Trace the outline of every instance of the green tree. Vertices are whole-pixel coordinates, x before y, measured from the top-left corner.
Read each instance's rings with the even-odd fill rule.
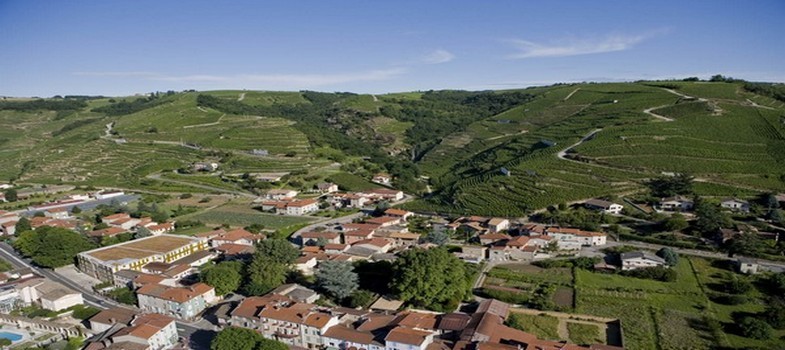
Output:
[[[29,220],[25,217],[21,217],[18,221],[15,227],[15,232],[17,236],[23,232],[29,231],[33,229],[32,228]]]
[[[240,286],[243,279],[242,273],[243,265],[241,262],[235,261],[226,261],[205,269],[200,273],[200,280],[209,285],[215,288],[216,294],[223,295],[236,291]]]
[[[730,255],[741,254],[751,256],[761,256],[767,248],[766,243],[756,235],[751,233],[743,233],[737,235],[725,243],[725,247]]]
[[[82,213],[82,209],[77,206],[75,206],[71,209],[71,213],[74,214],[78,214]]]
[[[680,231],[688,227],[689,225],[687,221],[684,216],[678,213],[675,213],[668,218],[662,221],[661,224],[662,228],[666,231]]]
[[[348,305],[353,308],[366,308],[374,301],[374,296],[372,292],[365,290],[355,290],[349,298]]]
[[[284,239],[273,238],[261,241],[257,246],[255,257],[262,257],[267,260],[287,265],[291,264],[301,254],[291,243]]]
[[[259,342],[260,342],[264,339],[260,334],[249,329],[234,327],[227,327],[220,331],[211,342],[210,347],[211,350],[254,350]]]
[[[4,192],[5,200],[9,202],[16,202],[18,199],[18,194],[16,190],[12,188],[13,189],[8,189]]]
[[[450,238],[446,231],[447,230],[431,230],[425,237],[426,241],[437,245],[442,246],[447,243],[448,243]]]
[[[769,304],[765,310],[761,315],[763,320],[764,320],[774,328],[777,329],[785,329],[785,303],[782,299],[776,298],[772,298]]]
[[[353,270],[351,263],[342,261],[323,261],[320,265],[315,275],[316,279],[316,283],[318,287],[326,291],[327,293],[338,301],[341,301],[350,296],[358,287],[358,275]]]
[[[288,350],[289,348],[287,345],[279,341],[274,340],[265,338],[262,338],[257,344],[254,350]]]
[[[446,304],[463,299],[467,290],[465,268],[462,262],[443,248],[426,250],[420,249],[406,250],[393,264],[393,272],[391,287],[394,293],[401,299],[414,305],[438,310],[442,310]]]
[[[244,286],[245,294],[252,295],[262,295],[267,293],[281,285],[286,281],[286,277],[290,269],[287,265],[257,256],[250,263],[247,270],[248,278],[248,283]]]
[[[742,318],[738,325],[742,335],[749,338],[763,340],[771,338],[772,328],[766,322],[750,316],[746,317]]]
[[[657,197],[668,197],[678,195],[686,195],[692,193],[692,182],[694,178],[687,174],[679,174],[675,176],[661,176],[651,180],[646,184],[651,191],[652,196]]]
[[[31,258],[35,264],[45,267],[55,268],[73,263],[77,253],[91,249],[96,246],[84,236],[76,232],[62,228],[44,226],[32,231],[27,231],[20,234],[18,238],[14,243],[14,247],[24,255]]]
[[[730,227],[732,223],[731,219],[715,205],[714,205],[703,200],[698,200],[695,205],[695,214],[697,218],[694,223],[694,226],[697,230],[705,235],[713,235],[717,233],[720,228]]]
[[[252,233],[257,234],[261,232],[265,227],[264,225],[258,223],[254,223],[244,228],[246,230]]]
[[[676,266],[678,263],[679,258],[677,253],[672,249],[669,247],[664,247],[659,250],[656,254],[658,256],[664,259],[668,265],[672,266]]]

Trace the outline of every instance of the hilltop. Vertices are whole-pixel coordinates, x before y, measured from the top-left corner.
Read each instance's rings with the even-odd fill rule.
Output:
[[[514,217],[556,203],[639,191],[643,180],[667,173],[691,173],[696,179],[695,192],[708,196],[751,195],[765,191],[785,191],[785,132],[783,124],[785,110],[779,85],[751,84],[737,81],[721,82],[671,81],[559,85],[507,91],[433,91],[375,95],[344,93],[238,91],[173,92],[131,97],[74,97],[40,100],[0,100],[0,180],[22,183],[68,184],[165,192],[220,191],[246,194],[261,185],[242,180],[249,173],[289,173],[283,181],[294,187],[308,187],[327,178],[346,188],[365,188],[372,174],[385,171],[395,176],[395,186],[427,198],[407,204],[411,209]],[[194,162],[219,162],[219,173],[174,174],[175,169],[189,169]]]

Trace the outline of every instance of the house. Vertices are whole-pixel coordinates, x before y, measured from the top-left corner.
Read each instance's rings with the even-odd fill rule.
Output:
[[[382,227],[397,225],[401,223],[401,217],[383,216],[380,217],[376,217],[365,220],[365,223],[375,225]]]
[[[585,202],[584,206],[588,209],[601,211],[602,213],[615,214],[621,214],[623,207],[622,205],[604,200],[598,199],[592,199]]]
[[[685,197],[681,196],[675,196],[673,197],[662,198],[659,205],[662,210],[671,211],[677,211],[681,212],[693,210],[694,206],[694,201]]]
[[[19,221],[6,221],[0,223],[0,235],[8,236],[10,235],[14,235],[16,231],[16,225]]]
[[[374,238],[362,240],[353,243],[351,247],[362,247],[374,250],[377,253],[381,252],[382,253],[386,253],[392,248],[393,244],[388,240],[384,238],[374,237]]]
[[[510,170],[505,167],[501,167],[503,168],[500,168],[500,173],[503,175],[508,177],[512,175],[511,174]]]
[[[44,216],[50,218],[63,220],[70,219],[70,215],[69,210],[67,207],[61,207],[59,208],[54,208],[48,209],[44,211]]]
[[[459,258],[465,261],[475,263],[479,263],[487,259],[487,254],[488,248],[481,246],[464,246],[460,248],[462,249],[461,254],[458,255]]]
[[[623,271],[660,266],[665,266],[666,264],[665,260],[648,252],[640,251],[635,251],[631,252],[627,252],[620,255]]]
[[[266,238],[266,236],[262,234],[254,234],[242,228],[220,233],[211,239],[210,244],[213,248],[226,244],[233,244],[251,246],[260,241]]]
[[[327,182],[323,182],[316,185],[317,190],[322,193],[330,193],[337,192],[339,189],[337,184]]]
[[[76,305],[80,305],[84,303],[82,294],[53,281],[45,280],[43,283],[35,287],[42,308],[49,310],[56,311],[64,310]]]
[[[292,198],[296,197],[299,193],[298,191],[287,189],[271,189],[266,192],[265,198],[273,200],[280,200],[288,198]]]
[[[385,350],[425,350],[433,341],[434,333],[428,331],[401,326],[397,326],[391,330],[384,339],[385,341]]]
[[[175,229],[175,223],[173,222],[169,222],[167,223],[158,224],[154,224],[147,226],[141,226],[146,228],[152,235],[161,235],[161,234],[173,232]]]
[[[123,191],[101,191],[99,192],[94,194],[94,198],[97,200],[101,200],[119,197],[125,195]]]
[[[727,198],[723,200],[720,205],[723,208],[729,209],[733,211],[744,212],[749,212],[750,208],[750,204],[746,201],[733,198]]]
[[[192,165],[192,170],[194,171],[198,171],[213,172],[217,170],[219,166],[219,164],[218,163],[210,162],[197,162]]]
[[[326,254],[341,254],[347,250],[350,246],[349,244],[335,243],[328,243],[323,247]]]
[[[312,231],[310,232],[304,232],[299,236],[300,246],[313,245],[317,245],[321,241],[327,244],[341,244],[341,237],[340,233],[336,232],[325,231],[317,232]]]
[[[309,213],[314,212],[319,210],[318,202],[314,199],[303,199],[305,200],[293,201],[286,204],[286,215],[298,216],[305,215]]]
[[[314,270],[318,263],[317,256],[316,254],[309,254],[298,257],[294,262],[295,269],[301,273],[306,276],[310,276],[314,274]]]
[[[742,258],[737,259],[737,268],[740,273],[749,274],[757,274],[760,266],[757,261],[758,260],[747,258],[742,257]]]
[[[509,240],[511,238],[509,235],[498,233],[493,233],[489,234],[479,235],[480,243],[483,245],[488,245],[496,243],[496,242]]]
[[[510,226],[510,224],[509,220],[502,218],[491,218],[491,219],[487,221],[487,225],[491,233],[498,233],[502,231],[508,230]]]
[[[92,317],[89,321],[91,328],[97,335],[89,339],[85,345],[84,349],[148,349],[155,350],[172,348],[177,342],[179,338],[175,319],[159,314],[144,314],[138,315],[129,310],[120,308],[112,308],[100,312]]]
[[[145,285],[137,290],[138,304],[139,308],[144,311],[160,313],[181,319],[190,320],[210,305],[216,298],[214,288],[204,283],[197,283],[187,287],[172,287],[159,284],[151,284]]]
[[[389,201],[394,202],[404,199],[404,193],[398,190],[383,188],[376,188],[378,189],[373,189],[362,192],[359,194],[375,200],[385,200]]]
[[[270,293],[283,296],[290,298],[295,301],[301,303],[315,303],[320,297],[320,295],[314,291],[298,284],[285,284],[275,289]]]
[[[392,208],[390,208],[385,210],[384,215],[390,217],[394,217],[399,218],[403,221],[407,221],[409,217],[413,216],[414,214],[415,213],[404,210]]]
[[[404,232],[393,232],[389,234],[388,239],[394,240],[394,245],[398,247],[406,248],[411,247],[419,243],[421,235],[416,233]]]
[[[355,349],[378,350],[384,350],[385,348],[383,343],[375,339],[375,337],[373,333],[369,331],[363,331],[343,325],[336,325],[328,329],[323,336],[325,346],[330,349],[338,349],[342,350]]]
[[[94,237],[111,237],[124,233],[128,232],[128,231],[119,227],[109,227],[107,228],[88,232],[88,235]]]
[[[570,245],[570,243],[574,243],[578,245],[578,249],[582,246],[599,246],[607,244],[607,235],[603,233],[599,232],[584,231],[579,229],[571,228],[550,227],[546,229],[547,235],[557,240],[560,247]]]
[[[373,182],[384,185],[390,185],[392,181],[392,177],[388,174],[384,173],[379,173],[375,175],[374,175],[372,179],[372,183]]]
[[[275,294],[269,294],[261,297],[249,297],[242,300],[235,309],[231,311],[230,325],[247,328],[260,333],[263,337],[280,341],[291,347],[314,349],[323,347],[323,336],[329,328],[339,324],[339,317],[330,311],[308,303],[297,302],[288,297]]]

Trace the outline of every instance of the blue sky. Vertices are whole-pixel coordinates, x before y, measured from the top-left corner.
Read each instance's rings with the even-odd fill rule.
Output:
[[[785,1],[338,1],[184,1],[58,1],[0,0],[0,96],[51,96],[57,94],[89,94],[122,95],[148,91],[234,89],[347,91],[373,93],[451,88],[468,89],[501,89],[574,81],[617,81],[713,75],[717,73],[757,81],[785,81],[785,24]]]

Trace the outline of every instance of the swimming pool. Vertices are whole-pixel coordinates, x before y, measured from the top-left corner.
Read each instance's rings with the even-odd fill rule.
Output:
[[[0,331],[0,338],[10,339],[13,343],[20,340],[24,337],[22,335],[15,333],[8,332],[4,331]]]

